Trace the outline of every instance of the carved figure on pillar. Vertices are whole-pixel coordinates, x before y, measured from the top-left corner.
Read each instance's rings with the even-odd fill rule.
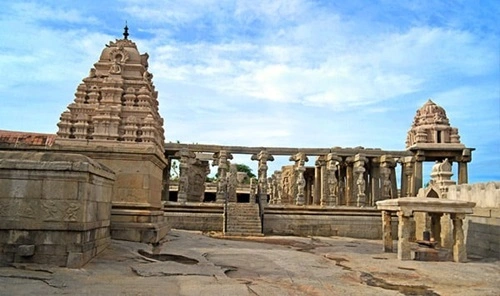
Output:
[[[322,206],[332,206],[339,205],[338,200],[338,181],[336,175],[338,169],[337,167],[340,160],[342,159],[335,154],[329,153],[327,156],[327,172],[328,194],[328,198],[324,201],[322,198],[321,203]]]
[[[282,186],[280,181],[281,179],[281,171],[275,171],[274,175],[273,173],[274,178],[275,194],[275,204],[281,204],[282,202]]]
[[[365,192],[366,188],[366,183],[364,179],[364,173],[365,169],[362,167],[358,167],[356,172],[357,176],[356,184],[357,186],[357,207],[361,207],[366,205],[366,196]]]
[[[361,207],[366,205],[366,183],[364,173],[366,170],[364,166],[368,159],[362,154],[356,154],[354,158],[354,172],[356,180],[356,188],[355,192],[356,200],[356,206]]]
[[[231,164],[230,167],[229,173],[227,175],[227,183],[228,201],[231,202],[236,202],[237,200],[237,190],[236,190],[238,185],[237,176],[237,168],[235,164]]]
[[[274,161],[274,157],[265,150],[263,150],[256,154],[252,155],[251,160],[256,160],[259,162],[258,171],[259,196],[260,205],[265,205],[267,202],[268,183],[267,180],[267,169],[268,171],[267,161]]]
[[[390,169],[386,167],[381,167],[380,169],[380,173],[382,181],[382,190],[381,194],[382,200],[389,199],[391,198],[391,189],[392,185],[390,179]]]
[[[233,158],[232,154],[224,150],[219,151],[221,152],[214,153],[213,157],[213,161],[212,166],[218,166],[218,180],[216,200],[217,203],[222,203],[225,201],[227,190],[227,172],[229,169],[229,160]]]
[[[300,152],[292,156],[288,159],[295,162],[296,186],[297,190],[297,194],[295,198],[295,205],[304,205],[305,201],[305,191],[306,181],[304,177],[305,167],[305,163],[309,160],[307,156],[302,152]]]
[[[179,181],[178,198],[178,202],[183,203],[187,202],[189,187],[189,179],[190,167],[193,162],[196,161],[195,157],[197,156],[186,148],[183,148],[174,155],[180,158],[179,163],[179,175],[180,173]]]
[[[296,181],[297,188],[296,205],[304,205],[305,201],[305,188],[306,182],[304,177],[305,167],[298,167],[297,170],[298,175],[297,178],[297,183]]]
[[[254,203],[256,201],[257,191],[257,179],[255,178],[251,178],[250,181],[250,188],[249,197],[250,203]]]

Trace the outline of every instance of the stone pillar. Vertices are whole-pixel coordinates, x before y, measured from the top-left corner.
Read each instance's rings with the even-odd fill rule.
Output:
[[[398,190],[397,185],[396,174],[395,165],[393,165],[390,170],[391,189],[391,198],[398,198]]]
[[[382,224],[383,244],[383,251],[386,252],[392,252],[393,250],[392,226],[391,221],[391,212],[387,211],[382,211]]]
[[[228,172],[227,175],[227,180],[226,182],[227,186],[227,190],[228,202],[237,202],[237,188],[238,184],[237,175],[237,169],[236,164],[230,164],[229,174]]]
[[[322,161],[320,155],[316,161],[315,166],[314,187],[313,204],[320,204],[320,200],[322,200],[322,196],[321,191],[322,193],[322,186],[321,182],[322,178],[322,168],[321,163]]]
[[[295,162],[295,167],[294,167],[296,175],[296,183],[295,185],[297,189],[297,193],[295,199],[295,205],[304,205],[305,201],[305,191],[306,181],[304,177],[305,168],[305,164],[308,160],[308,157],[302,152],[300,152],[292,156],[288,159]]]
[[[467,148],[462,151],[462,156],[457,159],[458,163],[459,163],[458,170],[458,184],[464,184],[468,183],[468,172],[467,163],[471,161],[472,159],[472,150]]]
[[[167,166],[163,169],[162,184],[162,193],[161,200],[164,201],[168,201],[169,199],[169,191],[170,177],[171,159],[169,158],[167,158]]]
[[[467,162],[458,162],[458,184],[467,184],[468,182],[468,166]]]
[[[186,203],[187,199],[189,187],[189,176],[190,166],[195,159],[196,155],[190,151],[186,148],[183,148],[174,155],[180,158],[179,165],[179,180],[178,193],[178,197],[177,201],[180,203]]]
[[[327,155],[327,181],[325,182],[327,186],[327,192],[324,194],[325,198],[322,198],[321,203],[322,206],[335,206],[339,205],[338,191],[338,180],[336,174],[338,169],[337,166],[342,159],[332,152]]]
[[[397,211],[398,219],[398,243],[397,258],[400,260],[411,260],[411,255],[410,240],[409,242],[411,232],[410,225],[410,219],[411,213],[407,213],[403,211]]]
[[[345,204],[348,206],[355,206],[356,203],[354,198],[353,197],[353,166],[352,168],[353,163],[353,159],[352,157],[348,157],[345,162],[346,164],[346,178],[344,195],[345,197]]]
[[[370,175],[371,179],[370,184],[371,196],[370,205],[372,206],[376,206],[376,201],[377,201],[381,200],[380,179],[380,163],[378,158],[371,158]]]
[[[413,196],[414,194],[415,196],[419,189],[423,187],[423,174],[422,170],[423,166],[423,157],[417,157],[415,163],[414,168],[413,181]]]
[[[265,150],[263,150],[256,154],[252,155],[251,160],[257,160],[259,163],[258,167],[258,171],[259,201],[261,206],[267,205],[267,194],[268,190],[267,185],[267,169],[268,171],[267,161],[274,161],[274,157]]]
[[[281,171],[275,171],[272,177],[273,177],[274,198],[274,204],[282,204],[282,194],[281,175]]]
[[[224,203],[227,193],[227,172],[229,169],[229,160],[233,159],[232,154],[224,150],[219,151],[221,152],[214,153],[213,157],[213,161],[212,166],[218,166],[218,179],[217,184],[216,203]]]
[[[440,245],[438,246],[442,246],[441,237],[441,219],[442,213],[428,213],[431,218],[431,237]]]
[[[337,205],[345,205],[345,184],[346,172],[346,168],[345,163],[340,160],[339,161],[339,171],[338,190]]]
[[[453,258],[455,262],[467,262],[467,257],[463,227],[463,220],[466,216],[463,214],[451,214],[451,218],[453,222],[453,238],[454,242],[453,247]]]
[[[401,171],[401,197],[405,197],[416,196],[416,192],[413,191],[414,188],[412,187],[414,176],[414,161],[415,161],[413,157],[409,156],[410,157],[403,157],[399,160],[402,166]]]
[[[356,178],[356,185],[355,189],[356,199],[356,206],[361,207],[366,206],[366,183],[364,174],[366,170],[365,168],[366,158],[363,154],[357,154],[354,159],[354,170]]]
[[[379,158],[380,166],[380,171],[382,187],[381,194],[381,199],[386,200],[384,199],[389,199],[397,197],[397,189],[398,188],[394,189],[395,181],[395,162],[394,158],[390,155],[384,155]]]

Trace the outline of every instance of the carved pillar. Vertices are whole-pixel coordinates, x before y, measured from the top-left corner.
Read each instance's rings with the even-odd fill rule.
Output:
[[[356,199],[356,206],[361,207],[366,206],[366,183],[364,174],[366,170],[364,167],[367,159],[361,154],[357,154],[354,159],[354,170],[356,178],[356,185],[355,189]]]
[[[393,157],[389,155],[384,155],[380,157],[380,171],[382,187],[381,193],[381,197],[383,200],[392,198],[397,197],[397,189],[394,189],[395,177],[395,162]]]
[[[268,190],[267,185],[267,169],[268,171],[267,161],[274,161],[274,157],[265,150],[263,150],[256,154],[252,155],[251,160],[256,160],[259,162],[258,169],[258,181],[259,201],[261,206],[267,205],[267,194]]]
[[[275,203],[279,205],[282,204],[282,196],[283,192],[281,180],[282,179],[282,175],[281,171],[277,171],[275,172],[276,180],[276,196],[277,198]]]
[[[414,165],[415,161],[414,157],[409,156],[407,157],[403,157],[399,160],[402,166],[401,171],[401,197],[405,197],[416,196],[416,192],[413,191],[414,187],[412,186],[414,183],[413,178],[414,180]]]
[[[238,184],[237,177],[237,168],[235,164],[230,164],[229,174],[228,172],[227,175],[227,190],[228,202],[237,202],[237,188]]]
[[[382,223],[383,243],[383,251],[386,252],[392,252],[393,250],[393,245],[391,217],[391,212],[387,211],[382,211]]]
[[[214,153],[212,166],[218,165],[218,179],[217,184],[216,203],[224,203],[227,193],[227,172],[229,169],[229,160],[233,159],[232,154],[224,150],[219,151],[221,152]]]
[[[272,195],[271,204],[281,204],[281,193],[282,195],[281,188],[281,171],[275,171],[272,176],[272,191],[273,191]]]
[[[453,238],[454,242],[453,247],[453,258],[455,262],[467,262],[467,257],[463,227],[463,220],[466,216],[463,214],[451,214],[451,218],[453,222]]]
[[[196,155],[190,151],[186,148],[183,148],[174,155],[180,158],[179,163],[179,180],[178,193],[178,197],[177,201],[180,203],[186,203],[187,199],[189,187],[189,172],[191,163],[195,160]]]
[[[304,205],[305,203],[305,188],[306,182],[304,177],[305,167],[301,166],[296,169],[297,171],[297,179],[296,184],[297,188],[296,205]]]
[[[326,180],[328,192],[324,194],[324,198],[321,199],[321,206],[334,206],[339,205],[338,192],[338,181],[336,175],[338,168],[339,161],[341,161],[340,157],[333,153],[329,153],[327,156],[327,182]]]
[[[250,184],[249,201],[250,203],[254,203],[256,202],[257,194],[257,179],[255,178],[251,178],[250,180]]]
[[[305,168],[305,164],[308,160],[308,157],[304,153],[300,152],[290,157],[290,161],[295,161],[295,167],[294,167],[296,174],[296,184],[292,184],[292,186],[295,185],[297,189],[297,193],[295,201],[295,205],[304,205],[305,201],[305,191],[306,181],[304,177]]]
[[[353,162],[353,157],[347,157],[345,162],[346,166],[346,174],[345,189],[344,193],[345,199],[345,204],[348,206],[355,206],[356,203],[354,198],[353,197],[353,166],[352,168]]]
[[[410,223],[410,219],[411,213],[407,213],[403,211],[397,211],[398,219],[398,243],[397,258],[400,260],[410,260],[411,258],[410,238],[411,230]]]

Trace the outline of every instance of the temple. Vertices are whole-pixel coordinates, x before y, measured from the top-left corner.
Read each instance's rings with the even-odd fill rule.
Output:
[[[0,263],[25,262],[52,263],[62,266],[81,267],[109,245],[111,238],[160,245],[170,228],[221,232],[225,235],[264,235],[268,234],[338,236],[379,239],[389,230],[381,224],[397,219],[396,215],[382,213],[386,222],[382,222],[377,202],[415,196],[450,198],[454,187],[468,182],[467,164],[471,161],[474,148],[468,148],[460,142],[459,130],[451,125],[444,109],[430,100],[417,111],[407,137],[405,150],[395,151],[364,147],[344,148],[335,146],[314,148],[296,147],[252,147],[172,143],[165,140],[163,119],[159,113],[159,95],[153,83],[153,76],[148,70],[148,53],[141,54],[125,29],[124,38],[109,42],[88,74],[77,87],[73,100],[61,114],[56,135],[0,131]],[[238,170],[232,159],[236,154],[245,155],[257,165],[256,178],[251,178]],[[447,168],[433,170],[433,182],[423,189],[423,162],[434,162]],[[275,171],[269,171],[269,163],[279,156],[288,158],[290,163]],[[417,231],[433,227],[424,215]],[[206,182],[212,165],[218,172],[214,181]],[[451,167],[458,164],[458,181],[452,181]],[[174,163],[179,164],[178,178],[170,178]],[[462,218],[471,211],[460,212]],[[465,261],[462,253],[459,261]]]

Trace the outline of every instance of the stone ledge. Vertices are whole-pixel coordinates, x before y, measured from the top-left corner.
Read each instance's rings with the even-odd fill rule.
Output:
[[[28,152],[6,151],[0,151],[0,169],[16,170],[61,171],[89,172],[107,179],[115,180],[115,173],[110,169],[104,165],[86,156],[80,154],[68,153],[42,152]]]

